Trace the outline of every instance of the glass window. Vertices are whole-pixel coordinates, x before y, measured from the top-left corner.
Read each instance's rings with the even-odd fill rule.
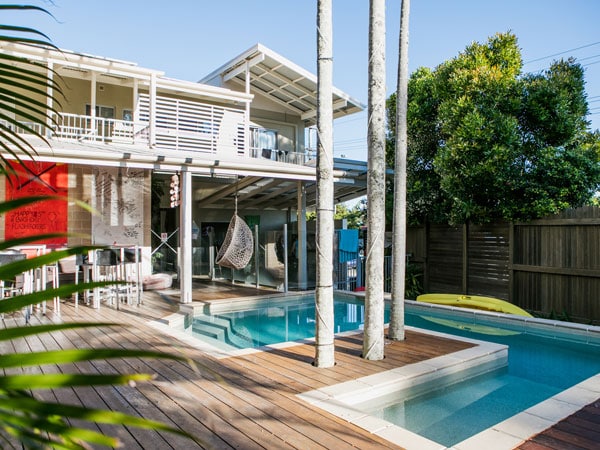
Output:
[[[278,133],[276,130],[264,129],[260,129],[256,128],[252,133],[254,141],[252,144],[253,147],[261,149],[278,149]]]
[[[110,107],[98,105],[96,105],[96,117],[112,119],[113,118],[115,118],[115,109],[114,107]],[[91,106],[88,104],[86,104],[86,115],[89,116],[91,115]]]

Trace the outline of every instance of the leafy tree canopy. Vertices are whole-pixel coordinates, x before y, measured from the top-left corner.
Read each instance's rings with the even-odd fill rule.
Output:
[[[407,178],[408,182],[407,207],[410,223],[419,223],[424,221],[462,223],[468,220],[481,224],[495,219],[528,220],[592,202],[593,195],[600,187],[600,135],[590,132],[586,116],[588,112],[583,68],[572,59],[556,61],[545,72],[523,75],[521,54],[515,34],[505,33],[492,36],[485,44],[473,43],[457,56],[434,69],[420,68],[413,73],[409,81]],[[393,164],[395,120],[388,120],[388,163]],[[388,100],[388,118],[395,117],[396,98],[393,94]]]
[[[359,229],[361,226],[366,225],[366,219],[367,211],[366,206],[367,204],[366,199],[363,199],[352,207],[348,207],[345,203],[336,204],[335,208],[334,219],[336,220],[347,219],[347,227],[350,229]],[[316,212],[308,212],[306,216],[308,221],[316,220]]]

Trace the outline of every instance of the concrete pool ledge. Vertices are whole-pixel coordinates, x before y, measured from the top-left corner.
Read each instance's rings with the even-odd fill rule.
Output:
[[[558,394],[469,438],[453,446],[454,450],[478,450],[482,448],[489,450],[503,450],[513,448],[580,410],[587,405],[597,400],[600,395],[600,373]]]
[[[406,448],[429,450],[446,448],[440,444],[389,422],[369,414],[363,410],[363,405],[370,400],[402,391],[410,392],[411,397],[426,392],[434,387],[439,387],[439,383],[451,384],[507,365],[508,350],[506,346],[453,336],[419,329],[418,332],[475,343],[475,347],[375,374],[300,394],[298,397],[315,406],[331,413],[387,440]]]

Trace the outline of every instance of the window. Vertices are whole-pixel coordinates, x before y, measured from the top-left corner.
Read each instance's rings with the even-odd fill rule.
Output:
[[[269,149],[273,150],[278,148],[278,131],[274,130],[259,128],[253,130],[252,136],[253,138],[252,147],[260,149]]]
[[[110,107],[98,105],[96,105],[96,117],[102,118],[106,118],[110,119],[115,118],[115,109],[114,107]],[[91,106],[88,104],[86,104],[86,115],[89,116],[91,115]]]

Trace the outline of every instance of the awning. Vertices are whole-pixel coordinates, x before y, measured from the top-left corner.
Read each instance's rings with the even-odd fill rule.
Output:
[[[199,83],[212,84],[231,81],[245,88],[247,69],[250,73],[250,80],[251,92],[261,94],[295,114],[299,115],[308,127],[316,123],[317,99],[317,76],[300,67],[292,62],[261,44],[257,44],[200,80]],[[366,107],[339,89],[333,88],[333,116],[336,118],[362,111]]]

